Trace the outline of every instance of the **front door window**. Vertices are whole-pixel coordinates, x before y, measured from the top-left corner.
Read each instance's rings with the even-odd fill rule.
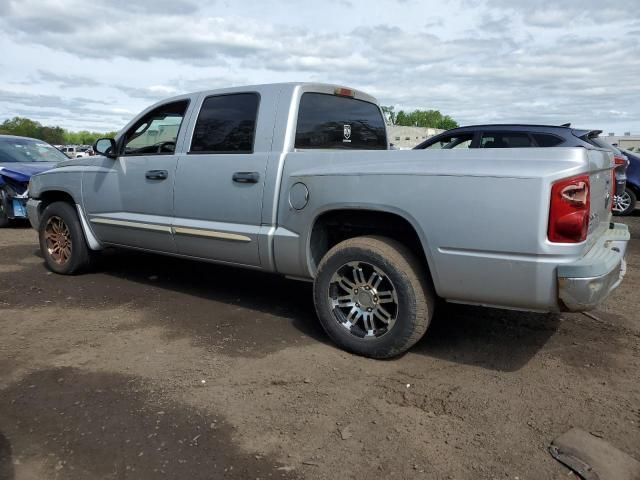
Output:
[[[125,135],[123,155],[143,155],[174,154],[178,135],[189,101],[184,100],[163,105],[150,112],[129,129]]]

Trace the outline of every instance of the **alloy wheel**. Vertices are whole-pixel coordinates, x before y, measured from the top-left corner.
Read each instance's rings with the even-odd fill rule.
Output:
[[[369,339],[379,338],[389,332],[395,324],[398,314],[398,301],[396,289],[391,280],[380,268],[365,262],[355,261],[343,265],[335,272],[330,281],[328,294],[334,315],[339,324],[353,335],[360,338]]]
[[[630,208],[631,202],[631,198],[628,192],[626,191],[621,195],[614,195],[613,211],[620,213],[625,211]]]
[[[51,216],[47,221],[45,228],[45,237],[47,252],[51,259],[58,265],[63,265],[67,263],[71,257],[72,249],[72,242],[70,230],[62,218],[58,216]]]

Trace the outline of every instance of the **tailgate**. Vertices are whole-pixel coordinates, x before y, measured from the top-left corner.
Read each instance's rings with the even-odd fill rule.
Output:
[[[613,171],[614,163],[612,153],[604,150],[588,150],[590,186],[590,213],[589,222],[588,239],[592,239],[593,235],[597,234],[608,227],[611,219],[611,214]]]

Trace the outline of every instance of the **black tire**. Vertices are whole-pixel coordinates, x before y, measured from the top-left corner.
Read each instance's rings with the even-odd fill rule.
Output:
[[[635,209],[637,198],[634,192],[630,189],[626,187],[624,194],[628,197],[624,200],[628,200],[629,202],[628,206],[624,210],[618,211],[614,210],[614,215],[621,216],[627,216],[633,213]]]
[[[39,226],[39,236],[40,248],[47,267],[52,271],[59,274],[70,275],[76,274],[89,268],[91,261],[91,255],[75,209],[68,203],[60,201],[52,203],[45,208]],[[54,232],[51,227],[54,223],[60,227],[59,220],[66,228],[65,240],[67,236],[70,241],[70,252],[66,260],[62,261],[56,260],[56,255],[52,252],[50,240],[47,239],[47,232]]]
[[[341,348],[357,354],[373,358],[390,358],[404,353],[424,336],[433,315],[436,298],[426,266],[402,243],[385,237],[363,236],[343,241],[329,250],[320,263],[314,283],[314,302],[320,322],[330,338]],[[372,314],[367,318],[372,318],[383,328],[366,330],[372,323],[359,323],[357,312],[353,316],[354,320],[349,320],[344,314],[342,309],[362,309],[366,305],[378,308],[382,305],[372,306],[368,296],[373,295],[369,286],[363,302],[357,295],[359,289],[352,289],[351,293],[340,298],[352,297],[345,306],[336,306],[339,294],[336,289],[343,293],[348,291],[335,278],[346,278],[339,273],[352,268],[361,272],[367,267],[373,268],[371,278],[379,272],[387,276],[380,282],[388,282],[386,290],[395,290],[395,302],[390,302],[395,312],[395,321],[383,324]],[[376,303],[379,297],[372,296]],[[382,330],[381,336],[376,335]]]
[[[6,192],[4,188],[0,188],[0,228],[4,228],[10,226],[10,220],[7,213],[8,209],[8,197]]]

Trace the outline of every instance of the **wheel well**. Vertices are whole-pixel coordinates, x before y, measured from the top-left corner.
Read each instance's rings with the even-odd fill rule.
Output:
[[[382,211],[350,209],[326,212],[317,218],[312,230],[310,243],[311,257],[315,269],[328,250],[337,244],[347,239],[365,235],[378,235],[394,239],[404,244],[413,251],[427,268],[428,264],[420,238],[411,223],[401,216],[396,214]]]
[[[637,185],[627,182],[626,186],[631,190],[633,191],[633,192],[640,201],[640,189]]]
[[[42,209],[46,208],[50,204],[57,201],[64,201],[70,204],[75,207],[76,203],[71,195],[65,192],[61,191],[46,191],[41,194],[39,198],[42,202]]]

